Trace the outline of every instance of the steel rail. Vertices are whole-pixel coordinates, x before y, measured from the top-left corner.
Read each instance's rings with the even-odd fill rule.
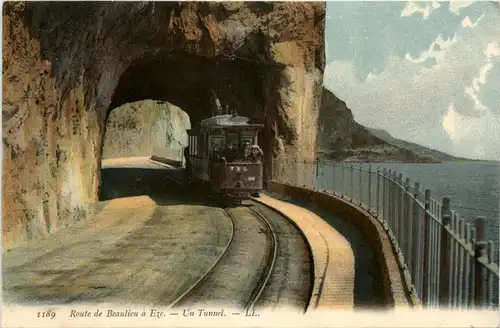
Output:
[[[264,268],[263,273],[256,286],[250,298],[245,307],[246,312],[250,312],[254,309],[256,304],[259,300],[267,285],[273,272],[274,267],[276,262],[277,252],[277,239],[276,234],[272,226],[269,222],[264,215],[263,215],[253,207],[246,207],[262,221],[267,227],[270,233],[271,244],[269,248],[269,254],[267,258],[267,264]]]

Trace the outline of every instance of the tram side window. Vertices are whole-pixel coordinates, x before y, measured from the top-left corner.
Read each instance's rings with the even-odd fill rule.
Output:
[[[219,151],[223,149],[223,140],[221,136],[212,136],[211,139],[211,143],[210,147],[212,155],[213,156],[215,156],[217,151]]]
[[[197,154],[204,156],[204,152],[203,148],[204,142],[204,137],[205,137],[204,133],[200,133],[199,135],[197,147]]]
[[[205,154],[202,156],[210,156],[210,135],[207,131],[205,134],[205,141],[203,145],[203,149],[205,150]]]
[[[197,149],[197,136],[191,135],[193,136],[189,136],[189,151],[190,155],[196,155],[198,154]]]

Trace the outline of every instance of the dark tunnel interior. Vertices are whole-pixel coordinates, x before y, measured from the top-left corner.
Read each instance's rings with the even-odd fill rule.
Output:
[[[120,78],[110,105],[110,110],[126,103],[147,99],[168,101],[182,109],[189,114],[192,123],[208,117],[234,111],[255,120],[263,120],[269,96],[268,88],[272,77],[272,70],[257,61],[248,61],[223,57],[215,57],[211,58],[183,53],[159,53],[145,56],[134,61]]]

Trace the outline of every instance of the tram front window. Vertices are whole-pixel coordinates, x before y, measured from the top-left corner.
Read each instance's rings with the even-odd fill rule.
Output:
[[[229,162],[236,160],[238,151],[238,135],[234,133],[228,133],[227,136],[225,145],[224,149],[222,153],[223,157]]]
[[[238,135],[235,133],[228,133],[227,135],[226,146],[230,146],[228,145],[231,144],[233,148],[237,148],[238,146]]]

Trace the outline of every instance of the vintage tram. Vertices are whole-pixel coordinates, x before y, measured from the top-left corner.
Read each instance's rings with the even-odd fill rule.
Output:
[[[240,203],[252,196],[258,196],[262,190],[263,182],[263,167],[262,160],[251,159],[244,154],[248,149],[248,144],[258,145],[258,133],[262,128],[264,124],[249,124],[249,118],[233,114],[215,116],[204,120],[188,131],[188,146],[185,154],[187,163],[186,167],[187,177],[191,183],[197,186],[204,186],[203,190],[210,196],[214,196],[224,201]],[[233,156],[228,156],[228,151]]]

